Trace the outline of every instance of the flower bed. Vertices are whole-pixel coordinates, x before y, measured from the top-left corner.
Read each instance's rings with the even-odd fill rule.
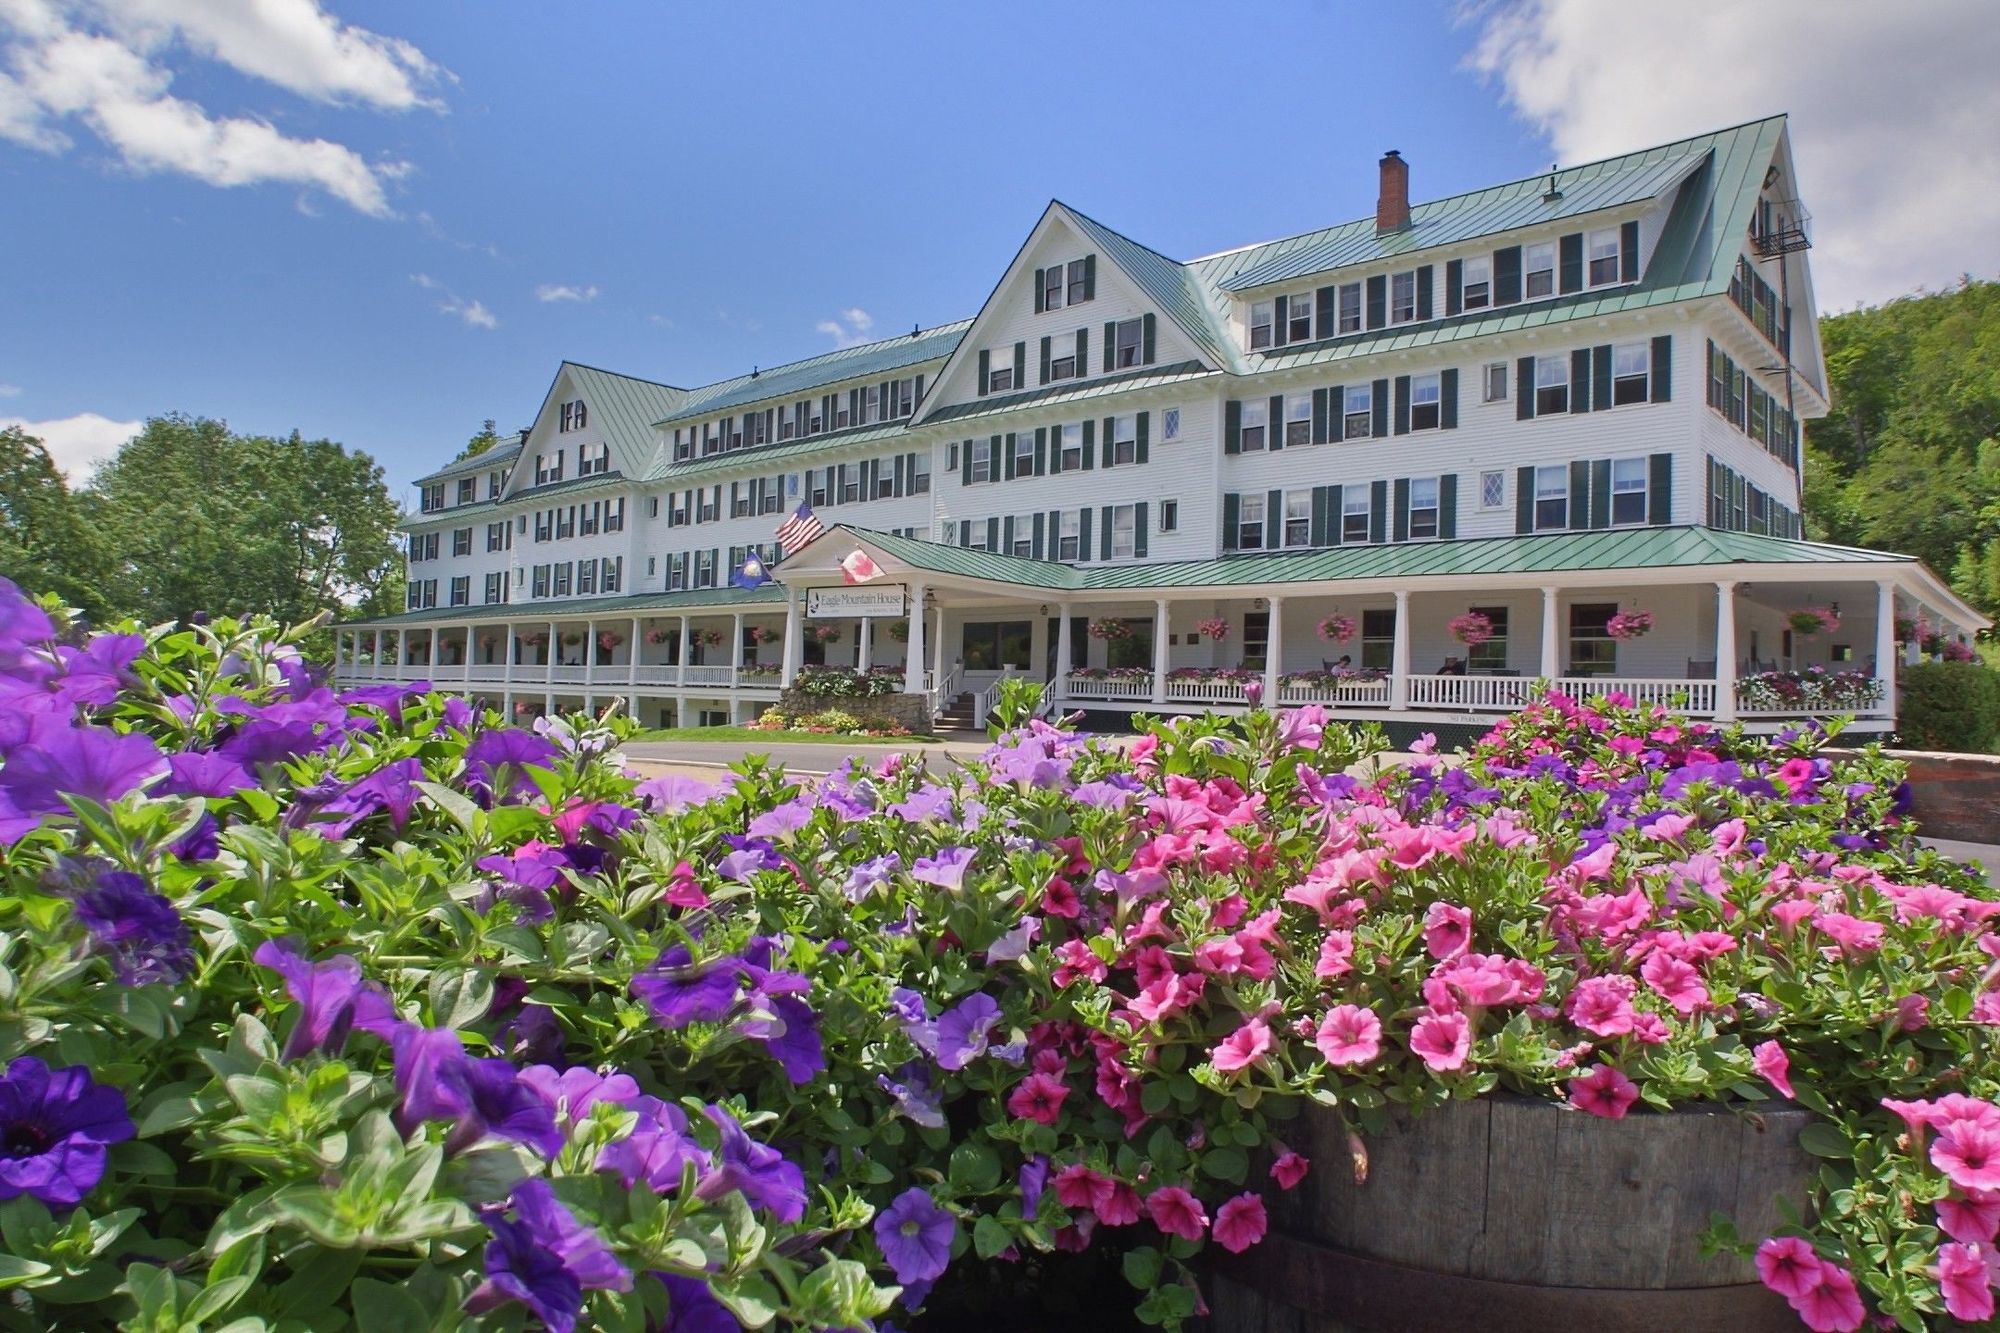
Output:
[[[805,694],[817,697],[866,697],[896,693],[902,689],[902,672],[859,672],[848,668],[817,666],[803,666],[794,679],[793,688]]]
[[[4,946],[0,1191],[12,1317],[31,1327],[250,1321],[428,1327],[453,1309],[558,1328],[857,1327],[916,1308],[953,1269],[1090,1246],[1116,1246],[1144,1319],[1175,1326],[1199,1308],[1192,1262],[1207,1243],[1241,1252],[1265,1234],[1264,1194],[1348,1163],[1304,1161],[1286,1139],[1307,1100],[1347,1119],[1365,1142],[1391,1113],[1504,1089],[1612,1118],[1691,1103],[1793,1099],[1821,1117],[1802,1142],[1825,1162],[1807,1228],[1714,1241],[1757,1250],[1764,1277],[1824,1328],[1856,1329],[1872,1308],[1912,1328],[1991,1314],[1984,1255],[2000,1222],[1991,892],[1900,826],[1899,768],[1876,753],[1830,762],[1816,730],[1777,746],[1642,708],[1550,698],[1502,724],[1452,768],[1421,761],[1365,782],[1341,775],[1370,748],[1315,709],[1177,720],[1119,752],[1037,724],[940,773],[902,756],[803,783],[758,765],[722,784],[625,775],[609,731],[548,720],[529,732],[411,687],[327,691],[288,648],[229,624],[50,645],[47,620],[0,584],[0,925]]]
[[[1840,712],[1875,707],[1881,700],[1881,681],[1872,675],[1855,671],[1829,672],[1823,668],[1813,667],[1801,672],[1768,672],[1740,678],[1736,687],[1739,700],[1744,707],[1764,711],[1815,711]]]

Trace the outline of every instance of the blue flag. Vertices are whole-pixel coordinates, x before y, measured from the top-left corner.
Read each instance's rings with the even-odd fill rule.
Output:
[[[746,589],[753,589],[766,585],[772,581],[762,557],[753,550],[747,554],[744,560],[731,574],[730,581],[733,586]]]

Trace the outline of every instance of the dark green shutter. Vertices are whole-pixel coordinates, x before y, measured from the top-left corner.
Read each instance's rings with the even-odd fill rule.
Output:
[[[1287,340],[1289,297],[1280,294],[1274,301],[1275,316],[1272,347],[1283,347]]]
[[[908,455],[897,455],[894,461],[894,471],[892,489],[892,494],[896,497],[903,497],[906,481],[906,474]]]
[[[1149,312],[1142,317],[1142,338],[1141,363],[1147,365],[1154,364],[1155,357],[1156,316]]]
[[[1456,535],[1457,489],[1457,473],[1441,475],[1438,481],[1439,511],[1438,520],[1439,536],[1443,539],[1454,539]]]
[[[1034,313],[1042,313],[1046,310],[1045,301],[1044,275],[1046,271],[1037,267],[1034,271]]]
[[[1034,475],[1044,475],[1047,470],[1048,452],[1047,454],[1048,432],[1048,427],[1039,427],[1036,431],[1036,437],[1034,460]]]
[[[1380,543],[1385,540],[1388,528],[1389,483],[1379,480],[1371,483],[1370,500],[1369,540],[1373,543]]]
[[[1328,442],[1336,443],[1344,440],[1345,394],[1345,385],[1335,385],[1326,390],[1329,414],[1327,437]]]
[[[1587,413],[1590,409],[1590,355],[1588,349],[1577,349],[1570,354],[1570,411],[1574,414]]]
[[[1592,350],[1592,367],[1591,396],[1593,410],[1606,410],[1612,405],[1612,383],[1613,351],[1610,345],[1599,345]]]
[[[1079,561],[1088,561],[1093,558],[1091,511],[1087,506],[1078,510],[1079,546]]]
[[[982,349],[978,354],[978,394],[982,396],[987,395],[990,369],[990,350]],[[831,428],[831,418],[829,414],[826,424]]]
[[[1652,338],[1649,371],[1649,395],[1652,402],[1667,402],[1671,400],[1672,361],[1672,335],[1660,335]]]
[[[1627,221],[1621,227],[1620,253],[1621,280],[1625,282],[1635,282],[1639,276],[1639,225],[1637,221]]]
[[[1531,356],[1518,359],[1516,370],[1516,400],[1517,420],[1530,420],[1536,415],[1536,389],[1535,358]]]
[[[1372,330],[1382,328],[1386,322],[1387,281],[1386,275],[1376,275],[1368,279],[1366,285],[1366,328]]]
[[[1329,421],[1328,402],[1328,389],[1323,388],[1312,391],[1312,416],[1311,439],[1314,444],[1322,444],[1328,442],[1328,427]]]
[[[1280,489],[1272,489],[1266,492],[1264,531],[1264,545],[1267,550],[1281,549],[1283,544],[1284,506],[1284,492]]]
[[[1095,467],[1094,419],[1086,418],[1082,424],[1082,466],[1085,471],[1091,470]]]
[[[1003,520],[1000,549],[1009,554],[1013,554],[1013,548],[1016,536],[1016,519],[1012,516],[1008,516]]]
[[[1149,412],[1143,411],[1136,414],[1136,462],[1144,465],[1149,459]]]
[[[1048,473],[1052,475],[1061,472],[1062,438],[1063,427],[1060,423],[1049,429]]]
[[[1455,429],[1458,424],[1458,401],[1459,371],[1455,368],[1448,368],[1440,371],[1440,429]]]
[[[1573,531],[1588,528],[1589,514],[1591,464],[1587,461],[1578,460],[1570,463],[1568,506],[1569,516],[1569,526]]]
[[[1096,269],[1095,256],[1093,252],[1084,257],[1084,299],[1088,301],[1094,299],[1095,291],[1095,275]]]
[[[1446,263],[1446,291],[1445,312],[1448,317],[1458,315],[1462,309],[1463,261],[1454,259]]]
[[[962,469],[961,484],[965,486],[972,484],[973,461],[972,451],[973,445],[973,440],[966,439],[961,446],[961,465]],[[831,492],[831,485],[829,485],[829,495]]]
[[[1410,486],[1408,478],[1399,478],[1394,483],[1393,540],[1400,543],[1409,540],[1409,494]]]
[[[1648,524],[1658,526],[1670,525],[1672,521],[1672,454],[1663,452],[1649,455]]]
[[[990,552],[998,550],[999,530],[999,520],[997,516],[987,518],[986,549]]]
[[[1284,399],[1283,395],[1271,395],[1267,402],[1266,448],[1270,452],[1279,451],[1283,446],[1283,431]]]
[[[1025,341],[1017,341],[1014,346],[1013,368],[1014,372],[1013,377],[1014,391],[1018,392],[1025,383]]]
[[[1102,419],[1103,464],[1107,469],[1116,465],[1116,437],[1115,418],[1108,416]]]
[[[1608,458],[1591,462],[1591,485],[1590,526],[1594,528],[1609,528],[1611,520],[1611,463]]]
[[[1004,436],[1004,452],[1001,473],[1003,479],[1012,480],[1015,475],[1016,433],[1010,432]],[[995,437],[997,443],[1003,437]]]
[[[1371,398],[1372,414],[1371,431],[1373,438],[1383,438],[1389,434],[1389,391],[1390,381],[1384,378],[1372,381]]]
[[[1114,553],[1113,528],[1113,520],[1114,506],[1106,505],[1100,508],[1100,549],[1102,558],[1111,559]]]
[[[1316,313],[1314,330],[1317,338],[1324,339],[1334,335],[1336,328],[1337,287],[1329,285],[1318,288],[1315,294]]]
[[[1149,505],[1147,501],[1138,501],[1135,506],[1135,527],[1134,550],[1135,558],[1145,558],[1148,552]]]
[[[1520,302],[1522,298],[1522,251],[1520,246],[1511,246],[1495,251],[1493,255],[1493,305],[1498,306],[1509,305]]]
[[[1394,378],[1394,410],[1393,433],[1397,435],[1407,434],[1410,430],[1411,408],[1411,377],[1407,375],[1399,375]]]
[[[1225,405],[1225,454],[1236,455],[1241,453],[1241,401],[1231,399]]]
[[[1031,554],[1034,559],[1043,559],[1045,548],[1044,541],[1044,514],[1040,511],[1036,511],[1032,517]]]
[[[1416,318],[1420,321],[1431,320],[1433,313],[1433,267],[1426,263],[1416,268]]]
[[[1313,488],[1310,533],[1309,542],[1316,547],[1327,545],[1328,515],[1328,495],[1329,487],[1321,485]]]
[[[958,544],[962,547],[970,547],[971,520],[961,520],[959,524],[959,539]]]
[[[1225,551],[1233,551],[1237,549],[1240,511],[1240,499],[1238,493],[1230,492],[1224,494],[1222,508],[1222,523],[1223,527],[1221,549]]]
[[[1559,243],[1559,292],[1565,294],[1581,290],[1583,286],[1583,247],[1584,237],[1580,232],[1561,236]]]
[[[1075,333],[1075,377],[1080,379],[1088,376],[1088,327],[1080,327]]]
[[[1101,357],[1103,373],[1110,373],[1114,368],[1116,333],[1116,323],[1108,320],[1103,327],[1103,345]]]
[[[1516,522],[1517,535],[1525,535],[1534,532],[1535,502],[1535,483],[1536,469],[1532,466],[1522,466],[1517,469]]]
[[[1039,347],[1040,364],[1039,368],[1040,376],[1038,383],[1045,385],[1049,382],[1051,354],[1051,338],[1045,335],[1041,337]]]

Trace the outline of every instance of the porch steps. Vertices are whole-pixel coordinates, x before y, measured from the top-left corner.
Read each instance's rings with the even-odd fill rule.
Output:
[[[976,696],[970,692],[962,692],[950,700],[934,719],[933,728],[935,733],[956,732],[983,732],[983,719],[975,718]]]

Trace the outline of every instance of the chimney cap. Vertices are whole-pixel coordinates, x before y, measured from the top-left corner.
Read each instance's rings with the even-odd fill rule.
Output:
[[[1400,158],[1400,150],[1393,148],[1385,151],[1384,156],[1388,158]]]

